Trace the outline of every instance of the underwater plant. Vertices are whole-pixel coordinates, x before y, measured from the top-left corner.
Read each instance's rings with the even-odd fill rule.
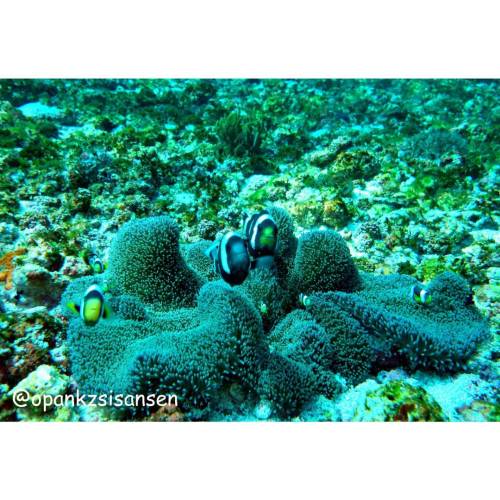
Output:
[[[257,155],[261,152],[261,148],[265,132],[265,128],[263,116],[258,112],[253,112],[245,116],[238,111],[234,111],[222,118],[216,124],[215,131],[222,148],[225,153],[239,157]]]

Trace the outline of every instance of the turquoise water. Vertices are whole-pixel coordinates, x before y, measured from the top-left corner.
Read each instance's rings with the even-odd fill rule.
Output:
[[[498,253],[499,81],[437,80],[0,80],[0,420],[155,420],[498,421],[498,344],[500,268]],[[21,406],[15,396],[23,390],[30,400]],[[255,224],[246,234],[244,220],[254,215]],[[265,250],[254,249],[261,237]],[[37,405],[36,395],[48,404]],[[169,404],[157,400],[163,394]]]

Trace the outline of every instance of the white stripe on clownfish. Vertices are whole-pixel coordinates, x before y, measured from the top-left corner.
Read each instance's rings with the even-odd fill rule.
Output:
[[[256,220],[254,225],[252,229],[252,235],[250,243],[253,249],[254,248],[255,250],[256,240],[257,234],[260,226],[263,222],[271,218],[269,214],[266,213],[262,215]]]

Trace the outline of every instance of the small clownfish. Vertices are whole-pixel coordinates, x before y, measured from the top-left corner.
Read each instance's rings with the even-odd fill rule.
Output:
[[[311,305],[311,301],[310,297],[304,294],[305,293],[300,293],[299,298],[299,302],[302,306],[307,308],[307,307]]]
[[[431,303],[431,299],[432,299],[431,295],[424,289],[417,285],[413,285],[411,292],[411,296],[414,301],[419,304],[427,305]]]
[[[91,255],[89,259],[89,264],[95,274],[100,274],[104,272],[106,268],[106,266],[103,262],[99,257],[95,255]]]
[[[86,325],[93,326],[97,324],[101,318],[108,318],[111,312],[105,301],[103,293],[97,285],[91,285],[87,290],[79,305],[73,302],[69,302],[67,305],[68,309],[75,313],[80,315]]]
[[[211,258],[214,265],[214,269],[216,273],[220,274],[224,281],[232,285],[238,285],[242,283],[248,275],[250,268],[250,258],[247,247],[243,238],[235,232],[229,232],[218,242],[215,243],[205,251],[205,255]]]
[[[259,305],[259,309],[261,313],[263,316],[267,316],[267,315],[269,311],[267,305],[267,304],[262,301],[261,301]]]
[[[244,214],[244,222],[243,231],[248,243],[248,249],[250,256],[255,259],[266,256],[274,256],[274,254],[277,242],[278,228],[274,220],[266,209],[251,216]]]

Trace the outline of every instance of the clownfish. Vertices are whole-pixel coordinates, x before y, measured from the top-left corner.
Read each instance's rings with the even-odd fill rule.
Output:
[[[95,274],[100,274],[104,272],[106,268],[106,266],[103,262],[99,257],[95,255],[91,255],[89,259],[89,264]]]
[[[424,289],[417,285],[413,285],[411,292],[411,296],[414,301],[419,304],[422,304],[427,305],[431,303],[431,299],[432,299],[431,295]]]
[[[278,228],[276,223],[267,210],[262,210],[261,212],[249,216],[244,213],[243,232],[247,241],[249,254],[253,259],[257,259],[261,257],[274,256],[277,242]]]
[[[305,293],[300,293],[299,296],[299,302],[302,306],[307,308],[307,307],[311,305],[311,300],[309,296],[304,294]]]
[[[80,315],[85,324],[89,326],[93,326],[97,324],[101,318],[108,318],[111,312],[105,301],[103,293],[97,285],[91,285],[87,290],[79,305],[74,302],[69,302],[67,305],[68,309],[75,313]]]
[[[250,268],[250,258],[245,240],[238,234],[234,232],[229,232],[218,242],[215,243],[205,251],[206,255],[211,258],[213,263],[215,272],[221,275],[222,279],[231,285],[238,285],[242,283],[248,275]]]

